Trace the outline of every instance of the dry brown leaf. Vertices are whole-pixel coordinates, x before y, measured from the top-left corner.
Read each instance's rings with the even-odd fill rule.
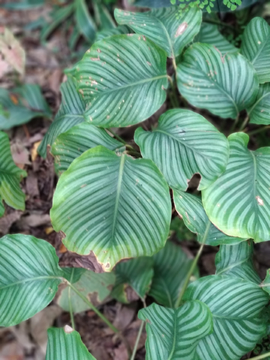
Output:
[[[31,150],[31,158],[33,162],[35,161],[38,155],[38,154],[37,150],[41,142],[42,141],[37,141],[39,142],[35,142]]]

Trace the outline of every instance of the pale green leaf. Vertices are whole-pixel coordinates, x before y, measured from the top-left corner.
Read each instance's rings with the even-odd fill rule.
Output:
[[[236,118],[240,111],[252,105],[256,99],[259,87],[257,76],[253,67],[241,54],[234,54],[222,55],[220,51],[212,45],[196,43],[190,46],[184,54],[183,61],[178,65],[177,76],[177,82],[180,93],[194,106],[208,110],[214,114],[224,118]]]
[[[269,226],[270,210],[270,190],[268,180],[270,176],[270,147],[264,147],[254,151],[250,151],[247,147],[249,140],[249,135],[242,133],[235,133],[229,136],[230,150],[230,158],[226,170],[219,179],[202,192],[202,199],[204,208],[211,221],[222,231],[231,236],[247,238],[253,238],[255,242],[267,241],[270,240],[270,230]]]
[[[255,103],[248,109],[247,109],[250,119],[250,123],[254,124],[265,125],[269,125],[270,123],[270,84],[264,84],[260,86],[258,94]]]
[[[58,258],[54,248],[47,242],[28,235],[17,234],[19,235],[7,235],[0,239],[0,326],[6,327],[15,325],[33,316],[38,312],[44,309],[53,299],[62,280],[63,273],[58,264]]]
[[[168,111],[161,116],[159,120],[158,127],[151,132],[146,132],[142,128],[138,128],[135,133],[135,142],[139,145],[143,157],[153,160],[164,175],[168,183],[172,188],[186,190],[190,180],[195,173],[201,174],[201,181],[199,185],[200,190],[205,189],[219,177],[225,170],[229,154],[229,146],[226,137],[222,134],[208,121],[204,117],[189,110],[172,109]]]
[[[196,357],[196,349],[198,344],[203,338],[211,333],[213,326],[211,313],[206,305],[199,301],[189,301],[177,309],[170,309],[154,304],[144,309],[140,310],[138,317],[146,322],[147,339],[146,344],[146,360],[162,360],[177,359],[194,360]]]
[[[118,156],[113,152],[101,146],[85,151],[80,157],[73,161],[68,170],[63,173],[57,185],[53,200],[53,207],[51,211],[52,225],[57,232],[61,230],[67,235],[63,242],[68,249],[77,253],[87,255],[92,250],[105,271],[109,271],[122,259],[141,256],[151,256],[163,247],[167,238],[171,217],[171,206],[168,186],[157,168],[152,161],[144,159],[133,159],[126,155]]]
[[[197,6],[182,12],[179,16],[178,7],[171,7],[169,8],[163,8],[146,12],[129,12],[125,10],[116,9],[114,14],[115,18],[119,25],[127,25],[138,34],[145,36],[166,51],[168,57],[174,58],[178,56],[188,44],[192,42],[196,34],[199,32],[202,20],[202,12]]]
[[[77,81],[77,87],[87,104],[87,108],[85,114],[85,119],[89,122],[102,127],[123,127],[141,122],[151,116],[159,109],[166,99],[166,90],[168,83],[166,68],[166,53],[149,40],[133,33],[127,35],[115,35],[97,42],[88,50],[83,58],[74,68],[73,74]]]
[[[92,18],[89,13],[85,0],[75,0],[75,16],[76,22],[81,34],[85,37],[85,39],[91,43],[93,43],[95,39],[96,33],[96,26]]]

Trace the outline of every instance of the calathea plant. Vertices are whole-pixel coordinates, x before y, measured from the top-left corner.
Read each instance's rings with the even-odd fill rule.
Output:
[[[49,304],[55,296],[60,282],[68,287],[57,301],[63,308],[70,311],[72,328],[49,329],[47,360],[92,359],[75,331],[73,313],[93,309],[124,342],[122,335],[80,290],[82,283],[98,293],[100,301],[110,294],[102,289],[102,284],[112,284],[111,296],[125,303],[132,301],[128,287],[144,302],[148,292],[155,301],[140,310],[138,316],[142,321],[138,337],[146,324],[146,359],[157,360],[173,359],[194,360],[238,360],[253,349],[270,330],[266,314],[270,290],[269,274],[261,281],[253,266],[253,242],[270,241],[270,147],[248,150],[249,136],[245,133],[247,124],[270,125],[270,97],[269,84],[270,60],[269,25],[261,17],[251,20],[244,32],[241,48],[236,48],[214,28],[202,23],[202,11],[195,6],[179,14],[178,7],[163,8],[141,13],[115,10],[115,18],[120,26],[119,33],[128,28],[128,34],[118,34],[105,37],[94,44],[68,73],[67,80],[62,86],[62,105],[40,147],[40,155],[46,156],[47,145],[51,146],[59,179],[53,199],[51,218],[54,229],[64,233],[63,242],[67,249],[81,255],[94,254],[104,273],[95,274],[89,270],[60,268],[55,251],[48,242],[25,235],[8,235],[0,240],[0,326],[11,326],[29,318]],[[168,240],[172,213],[172,200],[174,208],[190,231],[196,234],[200,248],[195,258],[191,259],[176,245]],[[157,124],[150,132],[137,125],[133,142],[126,143],[111,128],[136,125],[146,120],[161,108],[168,95],[170,108],[161,115]],[[216,258],[216,274],[199,278],[197,262],[205,245],[213,246],[220,245]],[[200,113],[199,109],[206,109],[209,113],[224,119],[233,119],[233,129],[239,129],[227,137]],[[200,175],[199,189],[201,196],[188,190],[190,180],[195,173]],[[261,354],[256,359],[266,358],[269,354]],[[187,103],[196,108],[197,112],[191,110]],[[130,359],[135,359],[136,347]],[[167,67],[168,57],[172,65]]]

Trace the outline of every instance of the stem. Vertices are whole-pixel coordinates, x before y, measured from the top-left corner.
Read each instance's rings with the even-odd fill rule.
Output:
[[[239,113],[233,124],[232,125],[231,129],[230,130],[230,134],[233,133],[234,129],[235,130],[237,123],[238,125],[239,117]]]
[[[146,322],[142,321],[138,332],[136,340],[132,354],[131,358],[130,359],[130,360],[134,360],[135,358],[135,357],[139,343],[141,335],[143,330],[144,324]]]
[[[176,91],[176,85],[172,78],[169,76],[168,75],[168,79],[170,83],[172,92],[171,93],[169,96],[170,98],[171,103],[173,107],[174,108],[178,108],[179,106],[179,102]]]
[[[253,131],[251,131],[247,133],[249,136],[254,135],[270,128],[270,125],[266,125],[268,126],[265,126]]]
[[[114,137],[125,145],[127,145],[126,141],[119,136],[113,131],[112,131],[110,127],[108,130]]]
[[[217,25],[229,28],[234,30],[234,31],[236,30],[234,26],[224,23],[218,20],[210,19],[204,19],[204,22]]]
[[[264,354],[248,359],[251,360],[255,360],[264,359],[270,356],[270,352]]]
[[[175,73],[175,76],[177,71],[177,67],[174,56],[172,59],[172,62]]]
[[[75,324],[73,311],[72,307],[71,296],[71,287],[69,286],[68,290],[68,294],[69,308],[71,324],[73,329],[75,330]],[[70,280],[72,283],[74,273],[74,269],[72,269],[71,278],[70,276]]]
[[[239,131],[242,131],[246,126],[249,120],[249,115],[247,115],[244,120],[242,124],[239,129]]]

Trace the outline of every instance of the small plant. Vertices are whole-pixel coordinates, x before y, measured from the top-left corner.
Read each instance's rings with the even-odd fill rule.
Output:
[[[62,104],[39,149],[41,155],[45,157],[48,144],[55,159],[55,167],[59,180],[54,194],[51,218],[54,229],[64,233],[63,242],[67,249],[83,256],[94,254],[104,273],[96,274],[89,270],[60,268],[54,248],[48,242],[25,235],[7,235],[0,240],[0,326],[13,326],[34,315],[52,301],[61,283],[67,285],[57,302],[66,310],[70,311],[71,327],[50,330],[46,360],[92,359],[75,330],[74,312],[91,309],[127,344],[122,335],[95,306],[90,294],[96,292],[99,305],[108,295],[125,303],[141,298],[144,307],[137,315],[142,321],[138,336],[138,341],[145,324],[147,333],[146,359],[157,360],[173,359],[194,360],[237,360],[254,349],[268,333],[269,321],[267,316],[270,288],[269,272],[262,283],[253,266],[253,242],[270,241],[270,146],[252,151],[248,149],[247,123],[270,126],[270,27],[263,18],[253,18],[246,28],[240,49],[235,47],[214,28],[215,37],[209,35],[209,27],[202,26],[202,10],[196,5],[179,13],[177,5],[141,13],[115,10],[115,18],[118,24],[130,29],[127,34],[109,35],[94,43],[81,60],[67,72],[67,80],[62,86]],[[172,217],[172,204],[188,229],[196,235],[200,247],[194,259],[189,258],[179,247],[168,239]],[[197,263],[205,245],[220,247],[216,257],[216,274],[199,278]],[[227,122],[234,119],[229,136],[226,129],[220,131],[204,116],[187,108],[187,102],[197,109],[203,109]],[[169,107],[160,117],[157,125],[150,132],[137,125],[146,120],[162,107],[168,95]],[[134,141],[126,142],[111,129],[136,125]],[[190,192],[189,184],[196,173],[201,178],[196,191]],[[148,293],[155,301],[146,307],[145,298]],[[130,359],[135,360],[137,342]],[[253,359],[262,359],[269,355],[263,354]],[[80,290],[85,287],[91,289],[86,293]]]

